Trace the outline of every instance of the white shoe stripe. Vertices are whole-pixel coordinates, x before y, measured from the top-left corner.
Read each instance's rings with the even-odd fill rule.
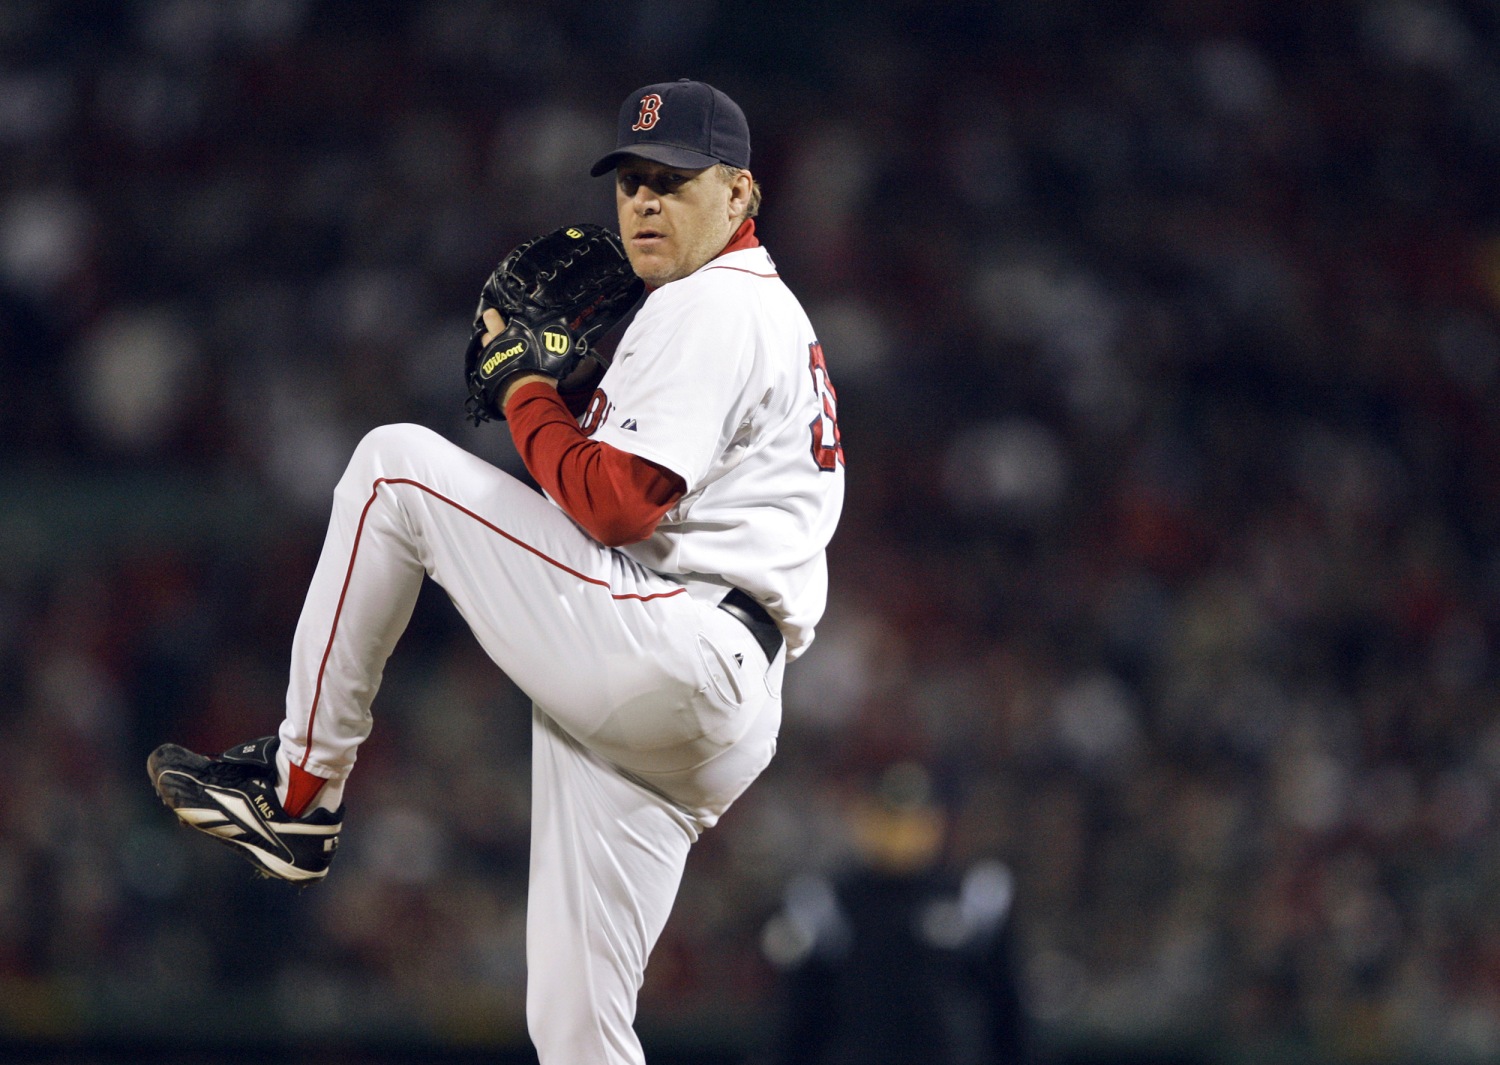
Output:
[[[268,871],[282,879],[295,882],[325,878],[328,870],[309,870],[287,862],[250,845],[241,843],[242,847],[254,853],[259,863]]]
[[[279,847],[279,841],[267,826],[242,793],[209,787],[208,791],[221,806],[230,819],[237,822],[244,828],[254,832],[268,843]]]
[[[299,823],[275,824],[274,831],[279,835],[337,835],[341,830],[341,824],[335,825],[319,825]]]
[[[293,822],[282,824],[265,822],[263,818],[255,817],[253,824],[262,826],[277,835],[337,835],[342,829],[341,824],[328,825]],[[211,822],[228,820],[224,811],[220,809],[197,807],[184,807],[173,810],[181,819],[197,826],[204,826]],[[215,799],[222,802],[223,796],[239,794],[214,790]],[[237,814],[247,808],[243,802],[237,802]]]

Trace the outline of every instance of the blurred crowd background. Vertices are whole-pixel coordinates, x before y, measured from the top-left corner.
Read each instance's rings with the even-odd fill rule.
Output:
[[[943,868],[1009,870],[1019,998],[1044,1052],[1107,1061],[1500,1061],[1500,417],[1500,8],[1491,0],[774,0],[752,7],[705,0],[550,1],[7,0],[0,9],[0,1058],[9,1046],[184,1045],[237,1037],[436,1047],[524,1045],[522,936],[528,817],[528,708],[430,585],[391,664],[351,789],[344,846],[329,882],[304,893],[253,880],[242,861],[181,831],[147,787],[144,756],[165,739],[213,752],[277,727],[292,632],[341,466],[362,433],[388,420],[418,421],[520,474],[503,426],[464,423],[461,358],[480,281],[512,244],[567,221],[613,222],[610,184],[586,177],[627,92],[685,75],[716,83],[747,110],[765,202],[758,231],[818,329],[838,391],[850,490],[819,642],[790,673],[779,760],[697,848],[640,1000],[648,1046],[709,1048],[767,1061],[787,953],[773,933],[789,883],[845,870],[858,854],[845,812],[891,764],[922,766],[944,811]]]

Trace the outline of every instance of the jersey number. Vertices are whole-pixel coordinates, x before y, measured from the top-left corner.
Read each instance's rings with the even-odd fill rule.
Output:
[[[835,470],[837,465],[845,461],[837,419],[837,402],[835,390],[829,378],[824,355],[819,341],[809,344],[810,352],[810,369],[821,413],[811,422],[811,449],[813,458],[820,471],[831,472]]]
[[[601,389],[596,389],[592,395],[587,407],[579,419],[579,425],[586,436],[593,437],[602,423],[608,416],[612,409],[612,405],[608,399],[607,394]]]

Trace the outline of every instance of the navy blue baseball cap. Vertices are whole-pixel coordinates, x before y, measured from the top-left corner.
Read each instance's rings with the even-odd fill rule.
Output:
[[[625,157],[636,156],[674,167],[697,169],[720,163],[747,169],[750,159],[750,139],[747,121],[741,108],[723,92],[701,81],[681,80],[645,86],[626,98],[619,113],[617,148],[594,163],[590,173],[597,177],[616,167]]]

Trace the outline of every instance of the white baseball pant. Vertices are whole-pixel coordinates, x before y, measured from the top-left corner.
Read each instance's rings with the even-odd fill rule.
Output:
[[[335,492],[329,530],[294,637],[287,711],[279,732],[287,758],[317,775],[344,780],[371,728],[371,708],[388,657],[409,620],[425,574],[444,588],[490,657],[534,701],[531,860],[528,902],[528,1025],[542,1065],[640,1065],[645,1059],[631,1023],[648,956],[670,912],[690,845],[756,778],[773,756],[781,715],[780,689],[784,651],[771,664],[746,627],[712,603],[593,540],[556,506],[516,479],[418,425],[391,425],[374,430],[359,444]]]

